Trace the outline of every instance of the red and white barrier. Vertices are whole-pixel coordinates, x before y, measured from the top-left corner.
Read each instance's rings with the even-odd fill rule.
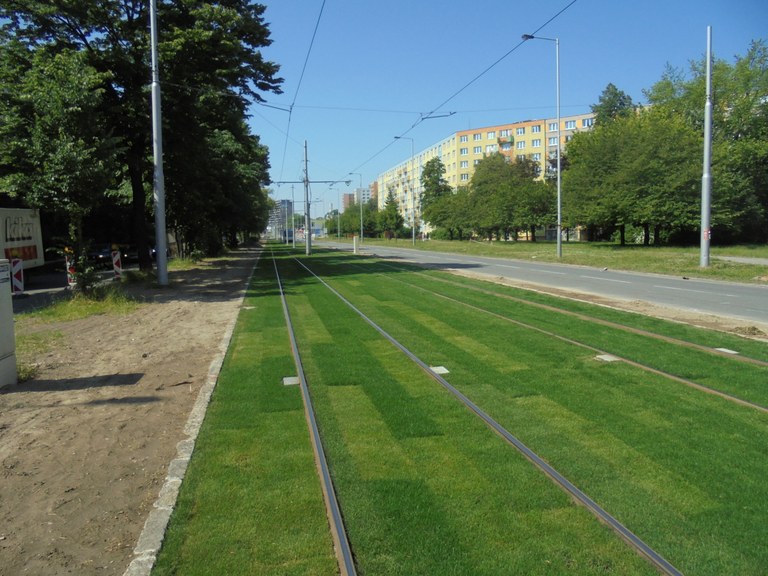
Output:
[[[14,295],[23,293],[24,289],[23,264],[23,260],[19,259],[11,259],[12,277],[12,292]]]
[[[65,263],[67,274],[67,282],[69,288],[74,288],[76,284],[76,276],[75,259],[74,255],[65,255]]]
[[[119,250],[114,250],[111,252],[114,274],[114,279],[118,281],[121,277],[122,271],[121,254]]]

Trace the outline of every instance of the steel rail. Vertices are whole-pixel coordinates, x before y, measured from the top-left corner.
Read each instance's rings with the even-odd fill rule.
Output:
[[[502,294],[488,290],[455,282],[448,279],[426,276],[435,281],[493,296],[514,302],[554,312],[640,335],[700,351],[717,356],[728,358],[733,361],[751,364],[768,368],[768,361],[741,355],[733,355],[726,352],[699,344],[625,325],[605,319],[592,317],[578,312],[567,310],[550,305],[531,301],[506,294]],[[388,264],[387,266],[399,271],[407,271],[421,275],[427,274]],[[583,302],[587,301],[576,298],[568,297],[568,299]],[[415,285],[406,283],[409,287]]]
[[[272,252],[272,258],[289,336],[292,351],[299,379],[303,402],[316,464],[320,477],[322,490],[341,576],[357,576],[352,550],[349,542],[324,451],[302,362],[299,349],[278,268],[277,261]]]
[[[408,283],[400,279],[394,280],[412,288],[420,290],[460,305],[531,330],[599,354],[610,354],[625,363],[642,370],[682,384],[700,391],[719,397],[735,404],[754,409],[764,413],[768,413],[768,407],[746,400],[699,383],[621,356],[609,351],[603,350],[584,343],[498,313],[462,301],[420,286]],[[572,314],[583,320],[589,321],[591,319],[583,315],[565,311],[566,314]],[[533,304],[551,311],[557,311],[558,309],[544,305]],[[710,350],[692,343],[692,349],[699,349]],[[654,334],[639,330],[638,334],[651,336]],[[614,325],[607,321],[603,322],[596,322],[605,325]],[[481,290],[481,293],[494,294],[490,292]],[[628,329],[631,333],[635,333],[634,329]],[[621,324],[614,327],[621,328]],[[686,344],[682,341],[681,346]]]
[[[510,444],[573,498],[576,503],[582,505],[598,519],[610,528],[660,572],[669,576],[682,576],[681,572],[588,496],[495,420],[487,413],[442,377],[431,369],[427,364],[367,316],[345,297],[298,259],[295,259],[299,264],[392,344],[423,370],[426,374],[439,383],[471,411],[485,422],[493,431]]]

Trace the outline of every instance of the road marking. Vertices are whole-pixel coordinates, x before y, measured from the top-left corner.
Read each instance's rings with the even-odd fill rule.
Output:
[[[692,289],[688,289],[668,286],[658,285],[654,285],[653,288],[657,288],[664,289],[680,291],[691,292],[710,295],[714,294],[712,292]],[[739,295],[723,294],[719,294],[717,295],[723,297],[735,298],[739,298]]]
[[[580,277],[584,278],[597,280],[611,282],[627,284],[631,284],[631,282],[630,281],[626,281],[614,279],[599,277],[589,276],[583,275]]]

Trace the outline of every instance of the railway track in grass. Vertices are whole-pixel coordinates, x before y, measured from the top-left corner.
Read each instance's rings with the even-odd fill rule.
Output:
[[[356,570],[353,556],[325,454],[317,423],[296,337],[276,259],[272,252],[272,259],[294,360],[296,367],[300,385],[304,408],[310,434],[310,438],[317,466],[332,538],[341,576],[356,576]]]
[[[602,523],[607,526],[660,573],[672,576],[682,574],[679,570],[620,522],[525,444],[507,430],[480,406],[473,402],[410,350],[375,322],[298,258],[292,259],[312,278],[319,282],[370,326],[431,378],[438,383],[493,431],[514,448],[576,502],[587,510]],[[302,392],[305,396],[306,408],[312,431],[313,443],[317,443],[319,453],[322,454],[322,444],[312,409],[308,383],[303,376],[301,367],[300,352],[291,328],[291,344],[295,351],[297,367],[300,371]],[[342,539],[343,527],[342,515],[335,497],[327,464],[321,466],[321,475],[332,506],[335,510],[328,513],[334,530],[338,530],[338,534],[334,534],[334,542],[337,538]],[[283,298],[286,321],[292,323],[281,282],[280,292]],[[273,256],[276,273],[279,279],[278,265]],[[352,562],[351,549],[348,553],[348,560]]]
[[[599,355],[609,355],[630,365],[649,373],[658,375],[670,380],[709,394],[714,395],[736,404],[754,409],[764,413],[768,413],[768,407],[747,400],[697,382],[628,358],[605,349],[598,348],[582,342],[519,320],[462,301],[426,288],[404,282],[400,279],[396,279],[412,288],[417,289],[435,296],[531,330],[536,331],[548,336],[591,351]],[[687,342],[642,330],[630,328],[616,323],[603,320],[590,318],[582,314],[571,313],[555,307],[538,304],[533,305],[551,312],[563,313],[584,320],[667,342],[701,351],[722,357],[727,357],[737,362],[742,362],[768,368],[768,363],[757,359],[739,356],[731,356],[726,352],[714,350],[693,343]],[[522,299],[513,299],[519,303],[530,304]],[[495,295],[490,291],[480,291],[486,294]]]
[[[392,280],[414,289],[519,326],[585,349],[602,356],[608,356],[647,372],[742,406],[768,414],[768,407],[673,373],[630,358],[612,350],[591,345],[572,337],[565,336],[551,330],[544,329],[534,324],[513,318],[507,314],[496,312],[485,306],[471,304],[433,289],[398,278]],[[385,264],[391,269],[427,277],[432,282],[475,292],[484,296],[508,301],[587,322],[681,347],[687,348],[729,361],[763,368],[768,367],[768,362],[760,359],[742,355],[734,355],[731,351],[716,349],[680,339],[567,310],[553,306],[516,297],[430,275],[407,268]]]

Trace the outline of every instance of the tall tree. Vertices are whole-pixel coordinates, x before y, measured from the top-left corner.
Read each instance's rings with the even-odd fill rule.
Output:
[[[398,235],[403,227],[404,223],[404,219],[399,210],[399,206],[392,190],[388,192],[383,211],[378,213],[378,228],[384,233],[387,238]]]
[[[598,103],[591,106],[592,113],[595,114],[595,123],[598,125],[604,125],[615,119],[625,117],[631,114],[635,107],[630,96],[617,88],[614,84],[609,83],[599,97]]]
[[[510,228],[512,221],[512,193],[511,184],[514,170],[511,165],[501,153],[493,153],[480,160],[471,179],[470,188],[471,214],[473,227],[481,234],[491,240],[495,234],[499,238],[502,231]]]
[[[713,240],[767,242],[768,228],[765,223],[768,218],[768,48],[763,40],[752,42],[746,54],[735,58],[733,65],[721,59],[715,61],[713,67],[713,171],[712,210]],[[689,75],[679,69],[668,68],[660,81],[644,93],[654,108],[663,108],[679,115],[697,132],[703,133],[704,115],[706,62],[702,60],[691,63]]]
[[[82,258],[85,249],[82,230],[83,219],[98,205],[105,191],[115,190],[117,166],[117,143],[102,120],[101,111],[104,76],[86,64],[84,54],[69,50],[54,53],[41,50],[32,51],[5,36],[0,48],[0,93],[0,114],[5,121],[0,129],[2,156],[0,163],[0,190],[12,196],[23,197],[30,206],[57,211],[65,215],[69,230],[68,242]]]
[[[122,153],[123,176],[130,185],[134,220],[134,233],[143,265],[147,267],[147,191],[151,184],[149,99],[146,88],[150,78],[149,61],[148,14],[149,3],[145,0],[105,0],[95,3],[91,0],[0,0],[0,18],[5,22],[4,27],[32,49],[44,49],[50,51],[75,50],[84,54],[88,65],[103,75],[104,98],[101,110],[108,124],[123,142]],[[220,0],[216,2],[199,0],[162,1],[158,3],[161,44],[160,48],[161,76],[165,85],[187,93],[189,101],[187,123],[191,123],[217,98],[227,101],[225,107],[229,112],[238,111],[242,120],[248,99],[261,100],[260,91],[278,92],[281,80],[275,76],[279,67],[262,59],[260,48],[270,43],[268,30],[263,18],[265,6],[245,0]],[[170,141],[178,123],[164,125]],[[205,133],[223,126],[208,125]]]
[[[421,176],[422,195],[421,202],[423,214],[423,218],[434,226],[442,226],[446,216],[444,209],[445,204],[442,200],[452,194],[453,190],[445,178],[446,167],[438,157],[431,159],[425,163]]]

